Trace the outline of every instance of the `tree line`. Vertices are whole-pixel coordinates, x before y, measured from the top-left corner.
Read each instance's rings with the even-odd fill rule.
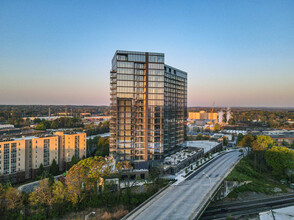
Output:
[[[286,178],[292,181],[292,174],[288,175],[290,174],[294,168],[294,151],[288,148],[283,146],[279,146],[268,136],[262,135],[258,136],[254,136],[250,134],[245,135],[239,134],[237,138],[237,142],[238,146],[246,147],[249,153],[249,157],[254,161],[254,169],[259,170],[260,173],[264,171],[270,171],[275,177],[280,178]]]
[[[47,178],[42,179],[34,191],[28,194],[19,192],[18,190],[10,185],[0,185],[0,214],[3,219],[39,219],[56,218],[66,213],[79,211],[89,207],[95,208],[100,207],[112,207],[122,205],[128,209],[132,209],[152,195],[165,185],[166,181],[161,180],[157,171],[150,173],[150,182],[146,185],[147,189],[144,193],[135,192],[130,184],[124,189],[120,188],[120,178],[118,178],[119,181],[117,190],[113,190],[114,183],[109,182],[105,182],[105,178],[112,177],[121,177],[123,170],[133,169],[128,162],[119,162],[114,165],[113,161],[100,157],[91,157],[80,161],[74,165],[67,173],[63,181],[51,181]]]
[[[266,127],[286,129],[290,129],[294,128],[294,123],[290,123],[294,121],[294,112],[292,111],[276,111],[254,110],[247,110],[245,111],[234,111],[233,113],[233,117],[229,122],[229,124],[234,125],[238,123],[242,123],[248,125],[246,126],[255,127]]]
[[[87,137],[88,136],[100,134],[107,133],[109,132],[109,121],[105,121],[101,123],[98,126],[90,125],[85,126],[86,130]]]
[[[38,124],[35,129],[38,130],[54,129],[63,128],[73,128],[84,127],[83,123],[81,118],[69,117],[60,117],[62,118],[58,118],[52,121],[36,119],[35,118],[34,123],[38,123]]]

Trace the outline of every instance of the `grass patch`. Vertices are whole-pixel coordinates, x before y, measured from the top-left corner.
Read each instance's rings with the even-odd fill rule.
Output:
[[[279,182],[272,174],[271,171],[266,168],[264,168],[260,171],[258,166],[255,171],[254,164],[252,159],[248,155],[239,162],[225,180],[228,181],[238,181],[239,183],[247,181],[251,181],[251,183],[246,184],[234,189],[228,196],[230,198],[237,198],[238,193],[249,192],[255,192],[269,194],[274,194],[274,188],[280,188],[283,192],[287,192],[287,187]]]

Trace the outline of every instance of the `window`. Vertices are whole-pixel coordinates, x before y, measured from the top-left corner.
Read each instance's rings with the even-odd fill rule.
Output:
[[[162,100],[149,100],[148,103],[150,105],[163,105],[164,103],[164,101]]]
[[[148,76],[148,80],[151,81],[164,81],[164,77],[162,76]]]
[[[148,97],[148,99],[164,99],[164,94],[149,94]]]
[[[4,144],[4,170],[3,174],[8,174],[9,172],[9,155],[10,157],[9,152],[10,154],[9,149],[10,151],[9,147],[9,144]]]
[[[162,69],[163,71],[164,67],[164,64],[150,63],[149,64],[149,68],[152,69]]]
[[[117,68],[118,67],[133,68],[134,67],[134,63],[132,62],[118,62],[117,64]]]
[[[135,68],[140,69],[144,69],[144,64],[142,63],[135,63]]]
[[[164,83],[162,82],[149,82],[149,87],[164,87]]]
[[[133,91],[133,87],[117,87],[117,92],[128,92],[132,93]]]
[[[162,70],[156,70],[150,69],[148,73],[150,75],[157,75],[164,76],[164,71]]]
[[[137,69],[135,70],[135,74],[145,75],[144,74],[144,70],[139,69],[141,70]]]
[[[131,74],[135,73],[134,72],[133,69],[121,68],[117,68],[117,73]]]
[[[134,75],[124,75],[118,74],[117,76],[117,80],[134,80]]]
[[[127,59],[127,55],[117,55],[117,60],[121,60],[126,61]]]
[[[132,86],[130,87],[134,86],[134,85],[133,81],[118,81],[117,84],[117,86]]]
[[[162,56],[149,56],[149,62],[162,63],[164,62],[164,57]]]
[[[151,93],[164,93],[164,89],[162,88],[149,88],[148,91],[149,95]]]
[[[134,61],[145,62],[145,55],[137,55],[129,54],[128,57],[129,62],[130,61]]]

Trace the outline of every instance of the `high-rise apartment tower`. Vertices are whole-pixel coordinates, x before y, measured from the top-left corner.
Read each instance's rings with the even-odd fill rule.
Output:
[[[112,60],[112,67],[110,75],[111,83],[111,106],[112,118],[110,122],[110,152],[118,162],[127,160],[139,167],[147,162],[152,162],[159,161],[184,143],[185,127],[187,115],[187,73],[165,64],[164,53],[138,52],[117,50]]]

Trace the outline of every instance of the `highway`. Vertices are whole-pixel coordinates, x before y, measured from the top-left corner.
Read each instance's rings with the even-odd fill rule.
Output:
[[[204,205],[209,199],[213,190],[228,171],[239,158],[240,154],[237,149],[220,156],[204,167],[192,174],[184,181],[177,185],[172,185],[165,190],[150,201],[127,217],[126,219],[146,220],[151,219],[157,220],[162,219],[193,219],[196,213],[198,215]]]

